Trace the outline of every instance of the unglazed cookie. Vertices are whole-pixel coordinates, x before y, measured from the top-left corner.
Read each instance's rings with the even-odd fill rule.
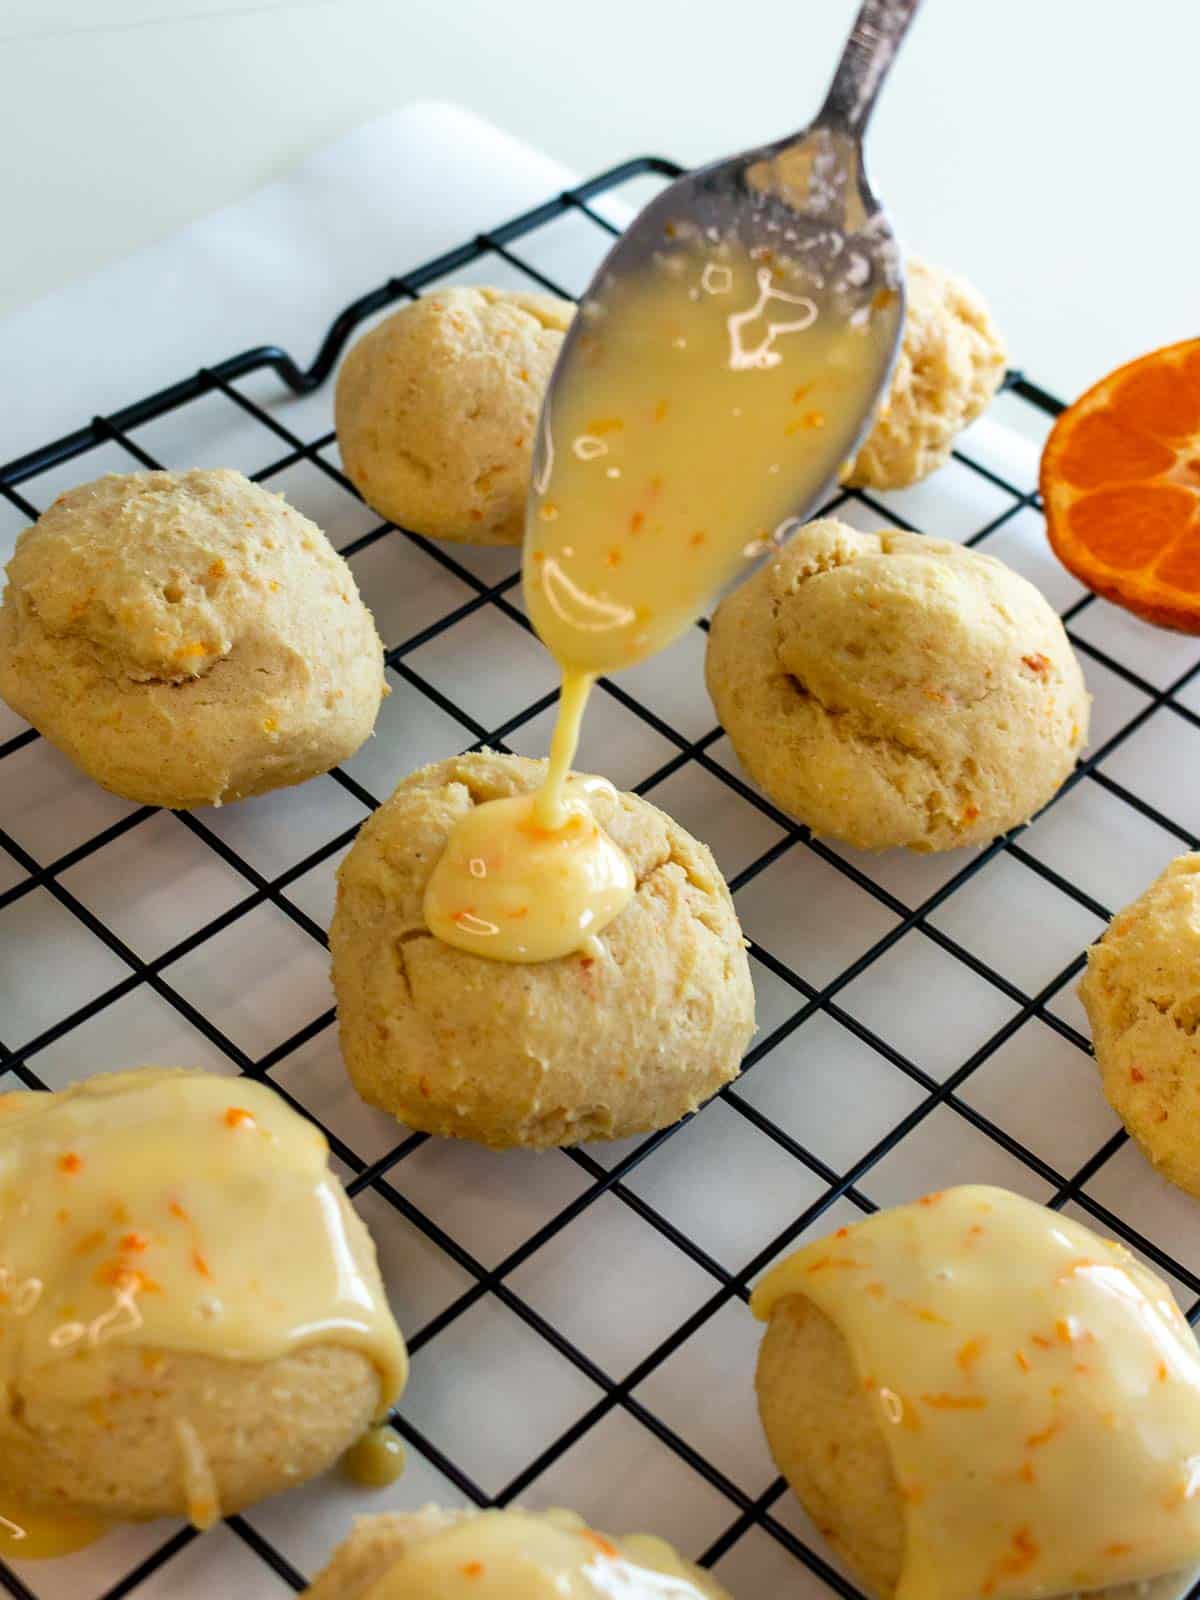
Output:
[[[903,487],[924,478],[948,460],[956,436],[987,407],[1005,375],[1006,349],[980,295],[961,277],[914,259],[906,263],[907,305],[902,344],[887,395],[873,429],[844,474],[849,484],[884,489]]]
[[[995,559],[953,544],[900,532],[862,534],[832,519],[802,528],[780,554],[720,604],[709,632],[706,678],[715,709],[743,764],[776,804],[821,833],[869,850],[901,845],[925,852],[984,842],[1025,820],[1049,800],[1072,768],[1087,734],[1089,703],[1080,667],[1058,618],[1034,586]]]
[[[529,965],[489,959],[447,944],[431,935],[423,917],[424,891],[455,824],[479,802],[535,790],[546,763],[482,752],[431,765],[408,778],[366,822],[339,870],[337,906],[330,933],[343,1057],[360,1095],[414,1128],[497,1146],[543,1147],[626,1135],[675,1123],[735,1076],[753,1025],[753,993],[741,933],[728,890],[708,850],[648,802],[605,785],[588,786],[585,803],[632,864],[637,885],[633,898],[599,936],[599,951]]]
[[[177,808],[219,804],[305,781],[351,755],[371,733],[384,689],[382,647],[351,573],[318,527],[283,500],[230,469],[109,475],[65,493],[18,540],[0,613],[0,696],[102,786],[134,802]]]
[[[527,1512],[519,1509],[456,1512],[429,1506],[417,1512],[362,1517],[305,1594],[309,1600],[469,1600],[476,1595],[517,1600],[637,1600],[661,1595],[662,1600],[730,1600],[710,1574],[678,1555],[665,1541],[647,1535],[607,1536],[590,1529],[578,1515],[568,1511]]]
[[[1180,855],[1140,898],[1115,917],[1102,939],[1088,951],[1088,967],[1078,989],[1091,1023],[1096,1059],[1107,1098],[1145,1155],[1168,1180],[1200,1197],[1200,979],[1200,852]]]
[[[150,1068],[93,1078],[57,1094],[18,1092],[0,1096],[0,1513],[20,1527],[20,1511],[84,1513],[120,1519],[187,1515],[199,1526],[325,1471],[399,1394],[407,1369],[404,1347],[389,1310],[371,1240],[329,1167],[325,1137],[263,1084],[244,1079]]]
[[[401,527],[436,538],[485,544],[516,544],[521,542],[536,423],[546,385],[575,308],[551,295],[462,286],[433,292],[392,314],[353,345],[338,374],[335,403],[336,432],[345,469],[369,505]]]

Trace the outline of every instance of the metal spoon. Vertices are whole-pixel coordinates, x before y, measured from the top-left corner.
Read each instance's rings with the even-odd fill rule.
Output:
[[[813,472],[811,460],[793,508],[798,517],[810,512],[863,440],[895,362],[905,317],[902,261],[890,223],[865,177],[862,139],[879,91],[921,0],[863,0],[820,113],[801,133],[711,164],[672,183],[643,210],[615,244],[580,302],[580,310],[563,344],[541,412],[535,449],[531,509],[545,488],[554,458],[549,422],[564,386],[588,382],[580,349],[592,316],[611,309],[613,283],[646,270],[671,252],[671,239],[733,240],[752,254],[759,250],[787,256],[792,287],[811,297],[825,317],[871,319],[872,339],[863,342],[863,359],[876,364],[875,382],[867,387],[874,400],[857,419],[826,431],[821,441],[823,471]]]

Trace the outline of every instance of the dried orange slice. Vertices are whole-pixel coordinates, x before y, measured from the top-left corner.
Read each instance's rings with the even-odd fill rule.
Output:
[[[1041,462],[1040,483],[1050,542],[1062,563],[1092,590],[1160,626],[1200,634],[1200,338],[1156,350],[1108,375],[1060,415],[1046,443]]]

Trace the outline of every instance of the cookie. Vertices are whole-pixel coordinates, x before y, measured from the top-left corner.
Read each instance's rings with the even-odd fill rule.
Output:
[[[948,460],[957,435],[986,409],[1005,374],[1006,349],[981,297],[965,280],[940,268],[914,259],[906,263],[907,306],[901,349],[878,420],[843,476],[852,485],[884,489],[900,488],[922,480]]]
[[[1138,899],[1115,917],[1104,935],[1088,952],[1088,966],[1078,989],[1091,1024],[1095,1055],[1106,1097],[1142,1151],[1163,1176],[1191,1194],[1200,1196],[1200,1038],[1200,852],[1180,855]]]
[[[408,1369],[403,1343],[391,1317],[370,1237],[329,1168],[325,1137],[262,1083],[211,1074],[149,1068],[93,1078],[56,1094],[18,1092],[0,1096],[0,1285],[5,1337],[0,1342],[0,1508],[12,1522],[21,1506],[128,1520],[182,1514],[201,1526],[325,1471],[399,1395]]]
[[[517,1508],[476,1511],[444,1511],[429,1505],[418,1512],[362,1517],[305,1594],[312,1600],[426,1600],[469,1600],[473,1594],[519,1595],[529,1600],[549,1600],[556,1596],[662,1596],[662,1600],[730,1600],[724,1589],[707,1573],[678,1555],[665,1541],[647,1535],[607,1536],[588,1527],[580,1516],[562,1509],[530,1513]]]
[[[1080,668],[1059,619],[1034,586],[995,559],[953,544],[900,532],[862,534],[832,519],[802,528],[784,549],[720,604],[709,632],[706,677],[716,712],[744,766],[776,804],[815,831],[869,850],[901,845],[923,852],[985,842],[1026,820],[1051,798],[1071,769],[1087,735],[1089,702]]]
[[[349,569],[317,526],[284,501],[232,470],[110,475],[68,491],[18,540],[0,613],[0,696],[100,785],[134,802],[179,809],[228,802],[307,780],[350,756],[371,733],[384,690],[382,646]]]
[[[670,818],[642,799],[601,785],[585,795],[596,819],[631,861],[638,884],[632,899],[598,937],[601,951],[528,965],[497,961],[446,944],[429,933],[422,912],[425,887],[456,822],[477,803],[533,790],[543,779],[546,763],[483,752],[448,760],[415,773],[369,818],[339,870],[337,905],[330,933],[342,1053],[360,1095],[413,1128],[497,1146],[547,1147],[662,1128],[688,1114],[734,1076],[753,1027],[753,993],[745,950],[730,894],[709,852]]]
[[[545,388],[575,308],[551,295],[464,287],[439,290],[399,309],[353,345],[338,374],[334,411],[338,440],[346,472],[369,504],[389,521],[431,538],[486,544],[521,543],[536,424]]]

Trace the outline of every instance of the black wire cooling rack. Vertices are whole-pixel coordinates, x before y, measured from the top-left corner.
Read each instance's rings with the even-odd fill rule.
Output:
[[[415,1424],[405,1404],[393,1419],[410,1446],[469,1502],[482,1506],[540,1497],[539,1483],[590,1430],[620,1412],[706,1484],[723,1512],[699,1559],[727,1577],[727,1558],[754,1528],[825,1584],[850,1600],[860,1595],[788,1500],[782,1479],[749,1493],[715,1447],[697,1447],[686,1420],[667,1421],[643,1387],[731,1302],[746,1301],[755,1275],[839,1203],[870,1213],[873,1176],[908,1136],[967,1124],[985,1149],[1003,1151],[1057,1208],[1069,1205],[1169,1274],[1200,1316],[1200,1264],[1178,1227],[1168,1242],[1107,1184],[1089,1188],[1127,1142],[1118,1129],[1077,1164],[1052,1163],[1029,1130],[1028,1085],[980,1104],[972,1089],[1023,1028],[1039,1022],[1069,1053],[1090,1051],[1062,998],[1084,963],[1085,935],[1062,967],[1036,985],[1016,981],[993,940],[978,954],[969,919],[944,920],[950,902],[1006,857],[1031,876],[1020,881],[1068,902],[1096,929],[1115,909],[1052,864],[1036,841],[1045,817],[969,856],[960,855],[916,893],[900,893],[881,863],[812,838],[740,777],[715,724],[694,738],[620,681],[603,680],[600,691],[671,752],[634,786],[648,795],[685,770],[701,769],[722,793],[771,825],[771,844],[729,877],[748,931],[755,976],[773,988],[772,1022],[746,1055],[743,1077],[720,1094],[727,1111],[793,1164],[800,1192],[813,1197],[735,1270],[666,1207],[647,1198],[639,1177],[688,1122],[609,1153],[580,1147],[539,1159],[573,1164],[572,1197],[491,1266],[413,1199],[405,1165],[427,1139],[410,1133],[383,1154],[368,1159],[285,1083],[287,1062],[333,1026],[329,1008],[257,1055],[177,978],[188,956],[221,962],[219,937],[267,905],[310,940],[326,944],[325,928],[291,895],[305,875],[334,861],[354,837],[357,819],[278,872],[246,858],[206,813],[178,813],[175,821],[238,876],[235,903],[149,959],[73,888],[73,870],[150,822],[152,807],[131,809],[57,857],[1,830],[0,945],[8,915],[39,891],[114,957],[121,977],[25,1039],[0,1018],[0,1082],[45,1088],[39,1068],[57,1044],[141,987],[148,988],[238,1071],[266,1080],[322,1126],[354,1197],[372,1195],[458,1268],[467,1285],[421,1326],[406,1328],[419,1384],[422,1351],[480,1302],[496,1301],[594,1387],[595,1398],[503,1484],[482,1484],[457,1449]],[[124,458],[130,469],[159,467],[141,429],[220,395],[269,446],[272,459],[252,476],[270,485],[301,463],[348,495],[356,493],[331,456],[332,431],[305,440],[244,385],[253,374],[271,373],[297,395],[316,389],[329,376],[350,335],[367,317],[479,263],[563,294],[565,289],[515,249],[567,217],[586,220],[603,236],[619,231],[591,202],[682,170],[664,159],[644,158],[625,163],[393,279],[353,303],[336,319],[307,370],[273,345],[247,350],[0,467],[0,496],[26,519],[45,509],[38,482],[70,462],[87,479],[91,452]],[[708,1286],[699,1304],[617,1377],[521,1291],[518,1271],[605,1198],[630,1211],[699,1270]],[[1188,829],[1154,791],[1105,769],[1110,756],[1133,748],[1135,772],[1162,764],[1138,753],[1138,734],[1167,717],[1167,742],[1194,738],[1200,717],[1186,700],[1200,657],[1170,654],[1166,673],[1151,658],[1154,638],[1090,626],[1084,614],[1104,604],[1082,593],[1062,614],[1090,677],[1098,675],[1120,716],[1064,785],[1053,807],[1090,785],[1149,825],[1165,857],[1198,841]],[[907,1079],[908,1108],[853,1162],[832,1160],[753,1094],[755,1069],[801,1071],[785,1046],[818,1015],[837,1026],[884,1071]],[[891,1039],[887,1020],[865,1020],[853,998],[906,939],[924,941],[1004,1001],[1006,1019],[940,1076]],[[466,588],[446,613],[387,645],[391,677],[453,722],[463,748],[502,748],[555,702],[550,690],[489,727],[423,670],[420,648],[489,610],[528,630],[518,599],[519,571],[474,570],[467,555],[386,523],[365,528],[341,548],[352,559],[383,540],[402,541]],[[833,973],[810,977],[746,916],[766,873],[810,856],[887,922]],[[993,512],[964,542],[1003,549],[1005,534],[1040,507],[1034,483],[983,460],[968,445],[952,469],[993,492]],[[197,1536],[185,1528],[166,1538],[88,1595],[171,1594],[169,1566]],[[252,1511],[227,1522],[246,1555],[265,1563],[263,1592],[302,1588],[306,1578]],[[841,492],[826,509],[873,524],[912,527],[895,497]],[[1007,404],[1043,420],[1061,408],[1053,397],[1015,371],[1006,378]],[[25,1600],[40,1600],[39,1569],[0,1567],[0,1588]],[[346,770],[330,775],[363,814],[385,797]],[[27,729],[0,744],[0,794],[19,757],[39,736]],[[937,983],[910,993],[903,1005],[938,1012]],[[1030,934],[1018,917],[1006,935],[1018,947]],[[925,1188],[938,1186],[938,1157],[929,1155]],[[519,1406],[519,1396],[497,1393],[495,1407]],[[542,1185],[546,1166],[534,1166],[526,1181]],[[588,1267],[579,1263],[580,1296],[586,1297]],[[600,1303],[597,1318],[623,1314]]]

